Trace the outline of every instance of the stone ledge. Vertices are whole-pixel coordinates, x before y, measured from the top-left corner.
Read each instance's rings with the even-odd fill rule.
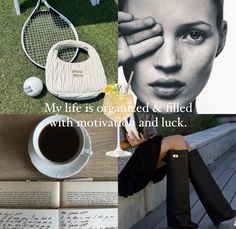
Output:
[[[230,147],[236,143],[236,123],[227,123],[222,125],[192,134],[188,135],[185,137],[186,139],[190,144],[193,149],[197,148],[199,151],[203,159],[207,165],[211,164],[211,163],[228,150],[230,149]]]
[[[127,198],[119,197],[119,228],[124,229],[129,229],[133,225],[143,218],[148,212],[152,210],[164,201],[166,197],[166,178],[163,181],[157,184],[149,183],[147,187],[143,190]],[[186,138],[190,144],[193,149],[197,148],[206,164],[209,165],[220,156],[232,147],[236,142],[236,123],[227,123],[222,125],[202,131],[186,136]]]

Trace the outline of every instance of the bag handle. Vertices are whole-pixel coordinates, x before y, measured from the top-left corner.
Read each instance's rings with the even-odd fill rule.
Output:
[[[61,41],[57,43],[51,48],[52,50],[53,55],[58,55],[58,51],[67,48],[77,48],[82,49],[88,52],[89,57],[98,56],[98,54],[96,50],[90,45],[85,42],[72,40],[64,40],[66,41]]]

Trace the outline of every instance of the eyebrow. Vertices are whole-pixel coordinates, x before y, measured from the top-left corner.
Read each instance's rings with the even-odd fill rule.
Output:
[[[180,26],[184,28],[188,27],[192,27],[201,25],[205,25],[211,28],[212,28],[212,25],[207,23],[203,21],[198,21],[196,22],[183,24]]]

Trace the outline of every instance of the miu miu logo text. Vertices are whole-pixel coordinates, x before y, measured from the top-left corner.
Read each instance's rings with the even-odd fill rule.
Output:
[[[83,77],[83,71],[81,70],[73,70],[72,72],[72,76],[75,77]]]

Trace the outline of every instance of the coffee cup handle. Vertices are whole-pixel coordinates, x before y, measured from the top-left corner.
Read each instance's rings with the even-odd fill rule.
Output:
[[[91,140],[89,135],[87,131],[84,127],[81,128],[84,138],[84,153],[85,153],[91,156],[93,153],[91,149]]]

